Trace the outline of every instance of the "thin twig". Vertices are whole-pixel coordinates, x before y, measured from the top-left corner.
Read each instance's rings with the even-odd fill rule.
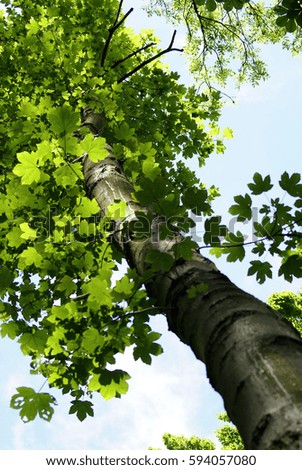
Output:
[[[121,59],[117,61],[112,65],[112,69],[116,67],[127,60],[145,50],[155,45],[157,45],[153,42],[148,44],[133,52],[124,58]]]
[[[168,47],[150,58],[145,60],[131,71],[126,74],[120,79],[119,78],[118,83],[122,82],[131,76],[150,63],[157,59],[163,55],[172,51],[173,51],[183,52],[183,49],[173,48],[173,46],[176,34],[176,30],[175,30],[172,36],[172,37],[171,41]]]
[[[133,12],[134,8],[130,8],[129,10],[123,17],[120,21],[118,21],[123,1],[124,0],[121,0],[120,3],[117,15],[115,22],[113,26],[109,28],[109,33],[105,43],[100,61],[100,66],[103,67],[106,59],[107,53],[112,37],[115,32],[121,25],[132,12]]]

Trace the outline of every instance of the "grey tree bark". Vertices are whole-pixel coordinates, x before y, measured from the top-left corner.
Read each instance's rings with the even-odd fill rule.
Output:
[[[242,436],[246,449],[302,449],[302,343],[299,336],[292,326],[261,301],[238,288],[207,259],[195,252],[190,260],[177,259],[169,272],[158,272],[146,286],[149,294],[167,315],[169,329],[175,333],[181,341],[190,346],[196,357],[205,363],[209,379],[213,387],[223,398],[226,411]],[[115,221],[114,242],[123,253],[126,259],[142,275],[148,267],[146,258],[151,249],[173,255],[173,246],[181,241],[182,237],[179,233],[162,240],[158,236],[163,219],[160,215],[153,215],[149,237],[136,238],[129,228],[129,221],[135,224],[137,212],[144,213],[149,211],[132,200],[133,187],[126,177],[119,161],[115,159],[108,146],[108,158],[95,164],[86,156],[83,162],[85,182],[90,197],[96,199],[104,216],[110,204],[117,200],[126,201],[127,215]],[[187,293],[192,286],[203,286],[195,297]]]

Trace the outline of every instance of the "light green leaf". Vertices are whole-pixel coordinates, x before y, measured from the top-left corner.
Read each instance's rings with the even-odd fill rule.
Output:
[[[20,259],[19,264],[20,269],[23,269],[23,267],[34,265],[37,267],[40,267],[43,259],[42,257],[37,251],[34,247],[29,247],[23,251],[20,255]]]
[[[81,196],[77,198],[77,205],[75,209],[75,214],[80,216],[86,218],[99,213],[100,212],[100,208],[96,200],[94,199],[90,200],[87,196]]]
[[[18,341],[21,345],[21,349],[24,355],[25,354],[26,355],[32,352],[38,353],[40,354],[44,353],[45,348],[46,346],[47,336],[47,332],[44,330],[39,330],[35,329],[30,333],[26,333],[22,334]]]
[[[25,222],[19,225],[22,232],[21,237],[22,238],[26,240],[35,240],[35,239],[37,235],[37,231],[29,227],[28,223]]]
[[[115,202],[111,204],[107,207],[106,216],[106,217],[111,218],[115,220],[125,218],[127,214],[128,210],[127,202],[123,201],[118,201],[120,202]]]
[[[111,289],[109,280],[111,275],[111,271],[102,269],[100,274],[92,279],[86,284],[82,287],[84,292],[89,294],[88,301],[93,304],[100,305],[105,305],[111,308],[112,304]]]
[[[53,405],[56,405],[56,401],[54,397],[47,393],[36,393],[35,390],[29,387],[18,387],[17,390],[18,393],[12,396],[10,404],[11,408],[18,410],[22,421],[26,423],[34,420],[37,415],[44,420],[48,422],[50,421],[54,412]]]
[[[83,153],[87,153],[90,160],[94,162],[97,162],[106,158],[110,153],[110,148],[106,146],[106,140],[100,136],[96,138],[90,133],[85,136],[85,138],[81,141],[80,146]]]
[[[34,182],[39,182],[41,173],[37,165],[38,156],[34,153],[22,152],[17,154],[17,157],[20,163],[16,165],[13,169],[13,173],[20,177],[21,177],[21,183],[25,185],[30,185]]]
[[[161,172],[161,170],[159,167],[159,163],[156,163],[154,158],[153,157],[149,157],[149,158],[143,161],[142,168],[144,175],[152,181],[154,181]]]
[[[88,354],[92,354],[94,353],[96,349],[100,348],[104,345],[105,341],[105,339],[104,338],[96,328],[91,327],[90,329],[85,331],[83,335],[83,338],[81,344],[82,348],[86,350]]]

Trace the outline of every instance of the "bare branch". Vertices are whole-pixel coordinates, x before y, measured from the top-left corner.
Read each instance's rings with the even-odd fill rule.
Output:
[[[163,55],[172,51],[183,52],[183,49],[175,48],[173,48],[173,46],[176,34],[176,30],[175,30],[172,36],[171,42],[167,48],[161,51],[148,59],[147,59],[140,64],[131,71],[126,74],[120,79],[119,78],[118,83],[122,82],[131,76],[150,63],[157,59]]]
[[[112,69],[129,59],[134,56],[139,54],[141,52],[155,45],[157,45],[153,42],[148,44],[133,52],[124,58],[117,61],[112,65]]]
[[[101,57],[100,62],[100,66],[103,67],[106,59],[108,49],[112,38],[115,31],[119,28],[129,15],[133,12],[134,8],[130,8],[128,12],[124,15],[120,21],[118,21],[119,16],[121,11],[123,0],[120,1],[118,12],[117,15],[115,22],[113,26],[109,28],[109,33],[104,46]]]

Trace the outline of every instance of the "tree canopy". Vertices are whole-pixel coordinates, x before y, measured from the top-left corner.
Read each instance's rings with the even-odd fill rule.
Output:
[[[95,391],[107,399],[127,393],[129,374],[115,367],[115,355],[132,346],[134,359],[150,364],[153,356],[162,353],[158,334],[149,328],[149,317],[161,312],[160,306],[156,306],[144,286],[159,270],[168,271],[175,260],[189,260],[200,247],[187,235],[194,224],[191,213],[205,217],[204,245],[211,247],[214,255],[227,254],[228,261],[241,260],[246,252],[242,232],[230,233],[210,204],[219,194],[218,189],[201,182],[185,162],[195,157],[202,167],[210,154],[224,152],[224,139],[230,136],[230,130],[220,130],[218,123],[222,107],[222,94],[216,86],[225,84],[228,78],[257,82],[267,74],[256,49],[258,42],[281,42],[294,51],[299,50],[301,37],[301,2],[283,2],[271,8],[249,2],[151,1],[149,7],[170,17],[176,24],[183,20],[189,29],[186,50],[191,57],[192,71],[198,77],[198,86],[185,87],[179,80],[179,75],[166,67],[161,60],[165,54],[181,52],[174,44],[175,32],[165,50],[161,49],[153,32],[145,29],[138,34],[126,26],[130,11],[122,12],[122,1],[70,0],[44,1],[3,1],[5,7],[0,16],[1,40],[1,92],[0,108],[3,119],[0,125],[1,145],[1,240],[0,295],[1,335],[18,341],[23,353],[31,357],[31,372],[44,375],[50,385],[71,396],[71,411],[81,420],[93,415],[92,395]],[[160,240],[178,231],[184,236],[173,248],[174,254],[148,252],[149,267],[142,276],[130,265],[124,274],[118,275],[124,257],[117,247],[112,222],[129,216],[127,205],[118,199],[103,213],[85,186],[82,165],[83,154],[94,162],[107,158],[111,149],[134,189],[133,198],[137,207],[138,219],[129,223],[129,234],[134,230],[138,239],[150,234],[151,214],[160,214],[166,221],[156,235]],[[256,238],[252,252],[259,257],[267,250],[282,257],[282,264],[278,274],[291,281],[293,277],[301,277],[301,212],[302,186],[299,175],[284,172],[278,185],[292,197],[292,207],[284,205],[280,199],[273,199],[261,208],[262,220],[254,225]],[[12,399],[12,407],[18,409],[23,420],[30,421],[37,416],[50,421],[55,401],[51,395],[20,386]],[[252,198],[273,188],[269,177],[256,173],[247,194],[237,196],[229,211],[243,222],[251,218]],[[273,274],[270,262],[254,259],[248,272],[262,282]],[[203,284],[192,286],[188,294],[192,299],[206,288]],[[91,116],[103,117],[98,125]]]

